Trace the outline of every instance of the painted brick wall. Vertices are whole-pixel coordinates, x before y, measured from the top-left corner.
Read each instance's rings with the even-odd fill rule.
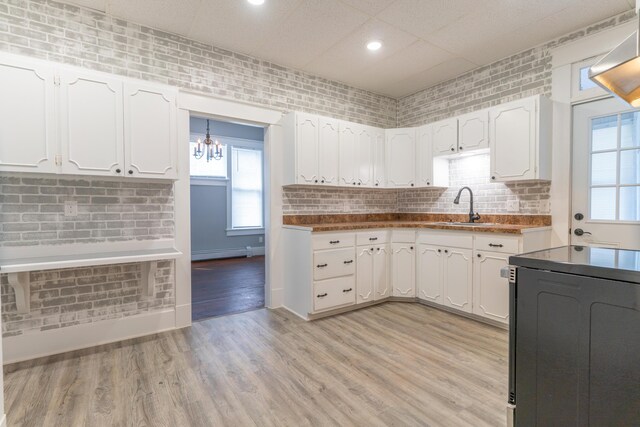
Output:
[[[154,297],[143,297],[141,282],[141,264],[125,264],[74,269],[62,269],[30,273],[31,287],[31,311],[27,314],[18,314],[13,290],[8,284],[6,275],[0,276],[0,285],[2,301],[2,337],[7,337],[111,319],[116,319],[174,306],[173,261],[160,261],[158,265]]]
[[[399,100],[398,105],[398,127],[417,126],[529,96],[540,94],[551,95],[551,49],[623,23],[635,18],[635,12],[631,10],[548,42],[464,74]]]
[[[316,188],[291,186],[282,188],[283,214],[323,214],[346,213],[391,213],[397,210],[397,190],[372,189],[368,190],[361,189],[339,188],[320,189]]]
[[[234,52],[221,49],[179,36],[111,17],[96,11],[47,0],[8,0],[0,3],[0,51],[7,51],[126,76],[164,83],[204,94],[256,104],[284,111],[305,111],[382,127],[393,127],[396,123],[397,101],[393,99]]]
[[[12,174],[0,176],[0,246],[21,246],[102,242],[109,241],[144,240],[174,237],[174,226],[173,183],[152,183],[118,179],[108,180],[101,178],[58,178],[54,176],[44,176]],[[64,217],[64,201],[76,201],[78,205],[78,217]]]

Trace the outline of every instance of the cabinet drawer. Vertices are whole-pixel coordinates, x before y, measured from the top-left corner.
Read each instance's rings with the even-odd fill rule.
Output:
[[[355,272],[355,248],[346,248],[344,249],[330,250],[314,252],[314,280],[321,280],[329,278],[349,275],[353,275]]]
[[[481,251],[489,251],[505,253],[515,254],[520,252],[519,247],[519,243],[520,239],[516,237],[495,236],[485,235],[477,235],[475,238],[475,249]]]
[[[417,243],[443,247],[452,247],[470,249],[473,247],[473,234],[466,232],[444,231],[446,232],[425,232],[419,233]]]
[[[356,238],[356,242],[358,246],[366,245],[379,244],[387,243],[389,239],[389,230],[372,230],[369,231],[357,233]]]
[[[324,233],[316,234],[314,233],[312,237],[313,245],[313,250],[319,250],[337,248],[341,248],[355,246],[355,233]]]
[[[347,276],[315,282],[313,295],[314,301],[314,311],[320,311],[335,308],[342,306],[354,304],[356,296],[355,287],[355,276]]]

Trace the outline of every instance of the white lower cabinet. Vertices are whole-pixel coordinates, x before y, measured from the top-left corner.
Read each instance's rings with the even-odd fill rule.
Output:
[[[378,300],[390,297],[392,292],[392,291],[389,279],[389,270],[390,256],[389,245],[381,245],[374,248],[373,278],[374,300]]]
[[[355,277],[352,275],[319,281],[314,283],[314,311],[320,311],[338,308],[347,305],[355,304]]]
[[[472,249],[450,248],[445,248],[443,258],[444,305],[466,312],[472,312],[472,293],[473,278]]]
[[[356,251],[357,257],[356,290],[357,288],[356,302],[358,304],[386,298],[390,296],[391,292],[391,288],[389,284],[389,272],[388,268],[389,260],[389,252],[388,245],[384,244],[383,245],[367,246],[359,246]]]
[[[500,270],[507,265],[510,254],[495,252],[476,251],[474,256],[473,313],[485,317],[504,323],[508,323],[509,319],[509,284],[507,279],[500,276]]]
[[[442,249],[431,245],[419,244],[417,251],[417,297],[424,300],[439,304],[443,304],[444,292],[443,270],[442,265],[443,260],[442,253]]]
[[[392,243],[391,247],[392,253],[392,295],[399,297],[415,297],[415,243]]]

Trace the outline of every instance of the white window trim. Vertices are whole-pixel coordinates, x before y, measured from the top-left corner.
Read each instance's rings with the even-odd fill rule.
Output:
[[[192,176],[190,180],[190,185],[211,186],[227,186],[228,178],[216,177],[196,176]]]
[[[264,145],[262,142],[233,138],[227,138],[233,140],[232,145],[236,147],[254,149],[262,151],[263,165],[263,213],[263,227],[239,228],[233,228],[232,223],[232,198],[231,177],[231,167],[232,149],[228,150],[227,160],[228,164],[228,177],[226,196],[227,194],[227,225],[226,232],[227,236],[257,235],[265,233],[264,229],[265,215],[265,203],[264,190],[265,186],[264,177],[264,166],[265,162],[264,149]]]
[[[581,77],[580,70],[585,67],[589,67],[602,57],[602,55],[598,55],[572,64],[571,75],[571,103],[578,103],[593,100],[597,98],[611,96],[611,94],[607,93],[604,89],[599,86],[585,90],[580,90]]]

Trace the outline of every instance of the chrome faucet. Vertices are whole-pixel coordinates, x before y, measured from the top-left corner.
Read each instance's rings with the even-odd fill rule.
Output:
[[[475,221],[480,219],[480,215],[476,213],[474,213],[473,204],[473,193],[471,189],[469,187],[465,186],[460,189],[458,193],[453,202],[455,204],[459,204],[462,191],[466,189],[469,192],[470,196],[470,206],[469,219],[469,223],[474,223]]]

